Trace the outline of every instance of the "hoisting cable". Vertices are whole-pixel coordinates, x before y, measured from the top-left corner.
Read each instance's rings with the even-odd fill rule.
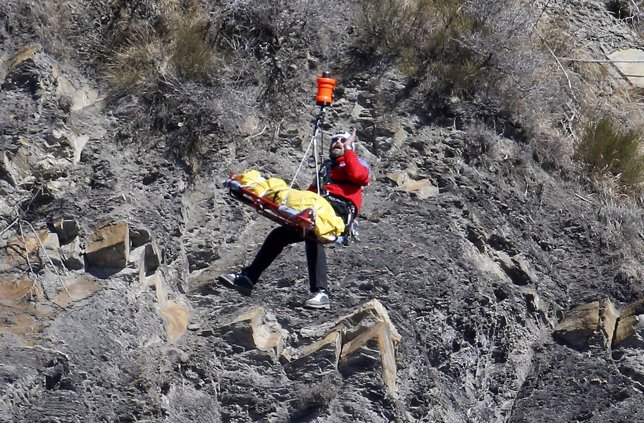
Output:
[[[318,186],[318,195],[319,193],[319,165],[317,147],[317,135],[319,127],[318,122],[322,121],[323,117],[318,116],[318,121],[316,121],[316,126],[314,132],[308,145],[304,153],[304,155],[296,171],[290,184],[289,185],[289,189],[292,188],[305,161],[307,161],[307,154],[313,145],[313,156],[315,161],[316,175],[316,182]],[[321,114],[325,112],[322,110]],[[286,199],[282,201],[284,203]]]
[[[330,72],[325,71],[317,79],[318,92],[315,98],[316,104],[321,107],[320,112],[316,118],[313,134],[302,159],[288,188],[292,188],[301,169],[303,164],[307,159],[308,150],[313,146],[313,155],[315,164],[316,184],[317,193],[321,194],[320,165],[320,161],[317,141],[318,135],[324,119],[324,115],[328,106],[330,106],[334,98],[334,88],[336,83],[335,79],[330,78]],[[286,204],[288,196],[285,197],[281,204]]]
[[[316,121],[316,126],[314,131],[313,140],[314,138],[313,147],[313,154],[315,165],[316,189],[317,194],[320,195],[321,190],[320,187],[321,183],[320,178],[320,153],[318,150],[317,134],[319,126]],[[323,119],[323,115],[325,110],[323,106],[320,113],[318,120],[320,123]],[[322,118],[319,118],[321,114]]]

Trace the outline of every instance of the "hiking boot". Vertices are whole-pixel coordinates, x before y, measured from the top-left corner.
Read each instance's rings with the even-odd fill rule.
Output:
[[[243,273],[225,273],[227,274],[222,274],[219,278],[226,283],[230,285],[239,292],[244,295],[250,296],[253,288],[253,283],[248,276]]]
[[[317,291],[313,297],[309,299],[304,303],[304,307],[308,308],[317,309],[330,309],[330,303],[329,298],[327,294],[324,290],[319,290],[321,291]]]

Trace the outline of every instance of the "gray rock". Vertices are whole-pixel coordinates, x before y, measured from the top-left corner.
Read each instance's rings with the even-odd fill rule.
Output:
[[[128,224],[124,222],[116,223],[109,221],[96,225],[88,237],[85,252],[85,258],[90,266],[109,268],[122,268],[126,266],[127,261],[130,249],[129,233]]]
[[[67,244],[73,240],[78,236],[80,229],[78,223],[75,219],[71,218],[59,217],[55,217],[52,222],[53,227],[60,241],[61,245]]]

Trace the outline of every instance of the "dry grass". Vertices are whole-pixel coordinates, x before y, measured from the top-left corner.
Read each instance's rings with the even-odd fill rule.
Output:
[[[572,35],[567,33],[569,23],[556,16],[547,16],[546,9],[537,9],[535,3],[516,2],[503,0],[498,2],[449,0],[432,1],[392,0],[357,0],[362,9],[360,48],[397,65],[413,80],[424,81],[416,86],[426,91],[425,108],[431,115],[452,114],[464,121],[482,122],[499,134],[531,146],[534,158],[546,169],[574,173],[578,168],[573,159],[583,159],[594,173],[605,171],[630,190],[642,184],[641,160],[635,151],[638,137],[634,132],[619,134],[602,123],[594,129],[601,133],[594,136],[586,128],[601,115],[633,121],[641,120],[641,109],[634,106],[633,94],[620,85],[605,64],[563,61],[559,57],[584,57],[589,54],[584,45],[571,43]],[[637,1],[619,1],[612,5],[635,20]],[[470,148],[485,150],[484,138],[474,137]]]
[[[497,137],[494,131],[482,124],[478,123],[467,127],[466,132],[465,143],[463,151],[463,158],[466,163],[475,163],[481,160],[484,155],[492,159],[496,158],[497,151],[496,141]]]
[[[576,157],[587,165],[593,172],[608,173],[616,178],[622,186],[628,189],[638,189],[644,181],[644,155],[640,150],[640,144],[644,138],[642,130],[634,129],[628,130],[620,129],[608,118],[604,117],[597,122],[587,126],[582,139],[576,150]]]
[[[141,96],[155,95],[164,81],[182,80],[206,82],[210,74],[216,71],[219,63],[215,51],[208,38],[209,23],[206,14],[200,6],[193,4],[188,7],[181,7],[178,1],[160,1],[156,18],[150,21],[137,20],[134,16],[123,15],[121,24],[125,41],[112,53],[107,72],[108,80],[116,96],[133,93]]]
[[[458,74],[471,74],[467,70],[472,67],[472,54],[457,41],[461,35],[481,29],[482,23],[474,16],[461,12],[461,1],[453,0],[432,1],[428,0],[358,0],[362,13],[359,25],[362,31],[362,48],[394,59],[399,67],[409,75],[416,76],[427,71],[429,66],[438,59],[444,59],[441,64],[447,73],[454,72],[454,67],[459,66]]]
[[[628,204],[614,204],[608,204],[600,208],[597,214],[598,221],[602,224],[604,229],[600,234],[600,242],[607,248],[617,251],[623,252],[625,256],[632,256],[636,259],[641,261],[644,257],[644,226],[641,209]]]
[[[257,114],[259,75],[262,71],[250,46],[255,42],[252,34],[238,33],[244,29],[237,25],[236,12],[232,6],[218,7],[199,1],[166,0],[158,2],[147,0],[137,0],[133,2],[119,2],[112,11],[112,30],[107,32],[109,49],[104,52],[107,80],[110,84],[112,105],[116,111],[123,110],[133,133],[146,130],[166,138],[168,151],[183,162],[188,170],[195,172],[209,149],[220,147],[222,135],[233,136],[248,117]]]
[[[301,385],[297,391],[297,395],[292,404],[293,411],[289,422],[309,421],[323,412],[328,409],[332,401],[337,397],[339,390],[338,382],[333,377],[329,376],[309,385]]]
[[[546,49],[542,47],[536,28],[540,14],[533,5],[506,0],[496,2],[449,0],[431,1],[389,0],[383,2],[372,0],[359,0],[363,16],[359,26],[361,34],[359,48],[397,64],[425,93],[424,103],[429,115],[453,114],[458,115],[467,114],[466,118],[482,121],[488,126],[496,128],[498,133],[523,143],[536,138],[547,129],[555,127],[564,114],[567,93],[561,88],[565,77],[553,71],[554,64]],[[455,104],[467,106],[458,110],[453,109]],[[450,98],[458,98],[459,102],[451,102]]]

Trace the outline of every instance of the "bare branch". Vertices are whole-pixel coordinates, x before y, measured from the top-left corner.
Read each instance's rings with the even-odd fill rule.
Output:
[[[577,100],[576,96],[575,96],[571,81],[566,71],[561,62],[554,52],[548,45],[543,38],[540,37],[542,42],[546,47],[555,60],[562,71],[567,80],[569,89],[573,98]]]
[[[7,230],[8,230],[19,221],[19,218],[16,218],[15,220],[4,229],[1,232],[0,230],[0,235],[4,234]]]
[[[65,291],[71,298],[71,295],[66,286],[56,267],[51,259],[48,254],[38,235],[32,225],[28,222],[23,220],[22,222],[26,223],[30,227],[42,250],[46,258],[53,269]]]
[[[570,61],[582,63],[644,63],[644,60],[624,60],[602,59],[581,59],[562,57],[557,58],[564,61]]]

